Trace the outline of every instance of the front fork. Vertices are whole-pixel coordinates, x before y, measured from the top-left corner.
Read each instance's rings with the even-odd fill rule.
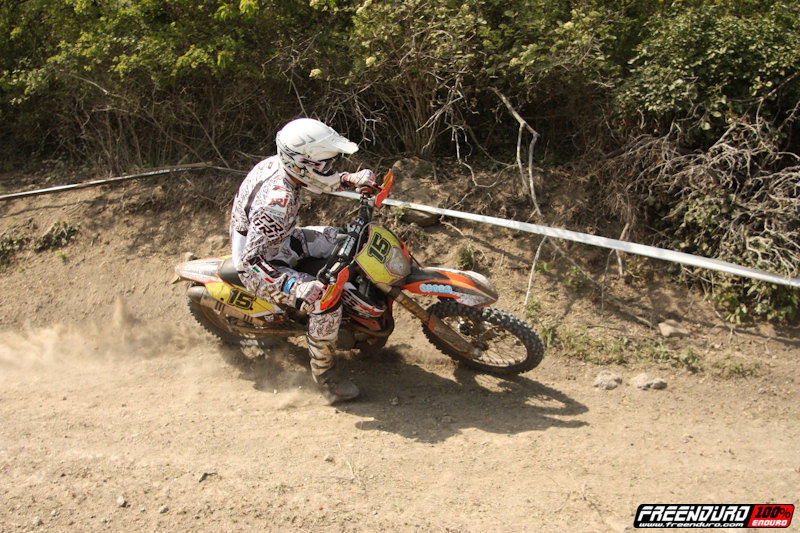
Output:
[[[472,359],[479,354],[479,350],[474,347],[465,337],[458,332],[454,330],[437,316],[429,313],[413,299],[409,297],[398,288],[380,283],[375,285],[390,297],[399,303],[416,317],[419,318],[428,329],[462,356],[468,359]]]

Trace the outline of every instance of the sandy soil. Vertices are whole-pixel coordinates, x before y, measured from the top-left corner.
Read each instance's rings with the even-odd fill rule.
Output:
[[[214,175],[159,178],[112,188],[95,188],[0,203],[3,235],[11,231],[35,237],[60,220],[81,227],[77,238],[64,248],[34,253],[29,245],[0,274],[0,531],[434,531],[438,532],[623,531],[631,529],[636,506],[645,503],[800,503],[799,395],[800,333],[763,324],[731,328],[695,293],[664,283],[618,285],[618,297],[656,317],[678,319],[691,331],[689,338],[669,341],[589,295],[573,292],[554,274],[538,276],[532,292],[541,306],[531,323],[590,340],[624,337],[695,350],[704,366],[698,373],[667,362],[632,360],[622,364],[599,364],[595,357],[571,358],[554,343],[539,368],[513,379],[475,374],[457,367],[429,346],[417,324],[398,310],[399,328],[386,349],[363,358],[346,353],[343,364],[363,391],[361,400],[338,407],[326,406],[310,381],[302,341],[261,354],[220,345],[193,322],[183,302],[184,286],[171,284],[172,268],[189,250],[199,256],[225,253],[226,204],[236,181],[224,178],[218,194],[210,198]],[[469,240],[503,295],[499,306],[521,315],[536,239],[452,221],[425,229],[408,229],[416,255],[423,262],[454,265],[456,248]],[[666,380],[665,390],[641,390],[630,383],[642,371]],[[624,379],[618,388],[604,391],[592,385],[600,370],[612,371]]]

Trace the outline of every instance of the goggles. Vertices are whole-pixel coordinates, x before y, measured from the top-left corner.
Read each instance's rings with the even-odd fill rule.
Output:
[[[307,167],[312,168],[319,174],[325,176],[329,176],[335,172],[338,163],[341,158],[341,154],[331,158],[320,160],[319,161],[310,159],[302,158],[301,163]]]

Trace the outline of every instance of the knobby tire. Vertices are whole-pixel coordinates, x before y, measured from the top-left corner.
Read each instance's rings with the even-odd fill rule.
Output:
[[[501,374],[519,374],[533,369],[542,361],[544,349],[538,334],[519,318],[505,311],[491,307],[475,308],[463,305],[451,300],[443,300],[428,307],[428,312],[445,320],[449,318],[462,319],[469,322],[474,329],[485,329],[484,333],[491,333],[495,336],[507,332],[519,342],[517,360],[512,361],[469,359],[454,350],[425,327],[424,332],[429,341],[443,353],[464,365],[482,372]],[[466,337],[472,342],[483,343],[480,335],[467,334]]]
[[[285,339],[280,337],[260,336],[258,331],[254,329],[253,336],[247,336],[230,331],[224,321],[214,310],[200,304],[187,296],[186,300],[191,314],[198,323],[211,334],[227,344],[244,347],[258,347],[265,348],[274,346]]]

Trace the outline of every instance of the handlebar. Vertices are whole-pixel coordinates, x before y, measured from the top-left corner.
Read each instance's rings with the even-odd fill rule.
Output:
[[[339,236],[340,240],[324,267],[318,272],[317,279],[328,286],[321,302],[321,308],[325,310],[331,308],[337,303],[345,284],[349,278],[349,267],[357,251],[363,228],[372,221],[374,208],[379,208],[387,197],[394,183],[394,176],[391,168],[383,179],[380,191],[374,195],[366,191],[361,193],[359,212],[355,219],[347,224],[345,233]]]

